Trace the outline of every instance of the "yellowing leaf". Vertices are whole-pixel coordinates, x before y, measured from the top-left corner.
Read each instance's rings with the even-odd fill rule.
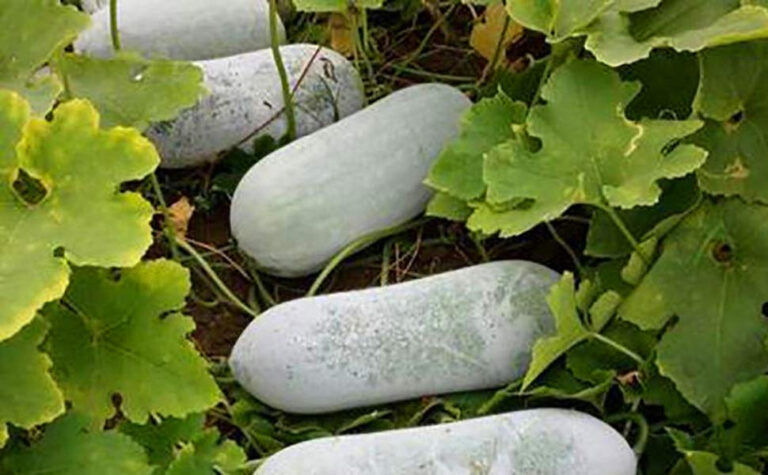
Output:
[[[510,20],[507,24],[508,15],[502,3],[497,3],[488,7],[483,13],[479,22],[474,25],[470,37],[470,44],[472,48],[489,61],[492,60],[498,48],[500,52],[499,58],[503,60],[505,51],[507,47],[519,39],[523,33],[523,27],[515,22]],[[500,60],[499,65],[503,66],[504,62]],[[505,24],[508,25],[505,32]]]
[[[189,272],[174,261],[147,261],[133,268],[122,270],[118,280],[106,269],[84,268],[76,270],[63,301],[46,307],[43,315],[52,323],[47,347],[54,364],[52,374],[76,410],[88,414],[97,425],[114,414],[113,395],[120,394],[122,401],[121,410],[129,420],[142,423],[152,414],[181,417],[193,412],[204,411],[219,401],[220,394],[215,382],[208,372],[206,362],[185,337],[194,330],[194,321],[180,313],[190,288]]]
[[[168,207],[169,219],[176,236],[184,238],[187,234],[189,222],[194,212],[195,208],[184,195],[180,199]]]
[[[119,186],[124,181],[142,179],[158,165],[159,159],[153,146],[135,130],[122,128],[100,131],[98,114],[89,103],[80,100],[69,102],[56,109],[52,121],[36,118],[26,122],[28,108],[19,96],[7,91],[0,91],[0,235],[0,341],[11,336],[32,319],[40,306],[61,296],[67,286],[70,262],[76,265],[134,266],[152,242],[150,223],[153,208],[136,193],[120,193]],[[13,186],[15,180],[26,177],[44,189],[44,196],[31,201],[23,197]],[[21,137],[18,129],[25,123]]]
[[[328,25],[330,32],[330,42],[332,49],[347,57],[353,56],[355,51],[355,40],[354,36],[356,33],[352,28],[346,15],[339,13],[333,13],[329,16]]]
[[[51,365],[50,359],[37,349],[48,330],[48,325],[40,319],[36,319],[11,338],[0,343],[0,448],[4,444],[7,434],[5,424],[10,423],[30,430],[35,425],[51,421],[65,410],[63,396],[48,372]]]

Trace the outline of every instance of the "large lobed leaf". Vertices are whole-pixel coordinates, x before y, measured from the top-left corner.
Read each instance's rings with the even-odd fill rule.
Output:
[[[81,100],[72,101],[57,108],[51,121],[35,118],[28,121],[28,106],[19,96],[8,91],[0,91],[0,223],[0,341],[13,335],[32,319],[40,306],[61,296],[66,288],[70,271],[68,263],[79,265],[128,266],[135,265],[152,242],[150,220],[154,209],[137,193],[119,192],[121,182],[143,178],[157,166],[159,159],[153,146],[134,129],[120,128],[100,131],[98,114],[90,104]],[[42,186],[46,192],[42,198],[30,200],[15,190],[14,183],[22,172]]]
[[[459,137],[445,148],[433,163],[425,183],[436,190],[465,201],[481,198],[486,189],[483,180],[483,156],[494,147],[514,137],[513,126],[524,123],[527,109],[523,103],[512,100],[501,90],[496,96],[481,100],[464,113],[461,119]]]
[[[674,314],[680,320],[666,332],[659,345],[657,362],[661,373],[669,377],[688,400],[715,420],[720,422],[725,416],[725,398],[736,384],[753,379],[768,370],[768,351],[766,347],[768,324],[761,311],[768,297],[768,243],[759,237],[768,233],[768,208],[745,204],[736,198],[715,204],[707,203],[689,216],[664,240],[662,254],[638,287],[625,301],[620,310],[621,317],[645,329],[662,328]]]
[[[153,122],[170,120],[176,117],[181,110],[193,106],[205,93],[202,70],[191,63],[161,59],[147,60],[134,53],[121,52],[109,59],[94,58],[66,53],[56,65],[67,78],[68,92],[75,97],[88,99],[100,113],[102,127],[125,126],[143,130]]]
[[[70,43],[90,22],[89,16],[77,11],[73,6],[64,6],[57,0],[3,0],[0,4],[0,89],[9,89],[24,95],[31,101],[34,110],[40,113],[46,112],[62,88],[57,79],[50,75],[35,76],[35,72],[58,50]]]
[[[171,261],[150,261],[122,271],[117,281],[107,269],[85,268],[76,270],[62,302],[48,305],[43,312],[52,325],[46,347],[54,363],[52,373],[75,410],[88,414],[97,424],[114,415],[113,395],[121,395],[121,412],[131,421],[144,422],[152,414],[181,416],[205,410],[220,401],[220,391],[208,372],[206,363],[186,336],[194,330],[194,322],[177,311],[184,306],[190,287],[188,270]]]
[[[670,47],[678,51],[696,52],[709,47],[768,37],[768,9],[737,0],[663,0],[657,7],[629,13],[613,10],[601,16],[583,31],[588,35],[586,46],[601,62],[614,66],[630,63],[647,57],[654,48]]]
[[[625,208],[655,204],[662,193],[657,180],[684,176],[697,168],[705,161],[706,151],[691,145],[676,145],[677,141],[701,128],[701,122],[693,120],[683,121],[644,119],[638,122],[628,121],[623,111],[639,91],[639,84],[622,82],[617,73],[595,62],[575,60],[556,70],[541,92],[547,104],[533,107],[527,122],[527,131],[542,142],[540,149],[534,151],[524,140],[511,140],[491,150],[485,158],[484,178],[488,188],[486,200],[470,218],[467,226],[490,235],[500,230],[502,237],[521,234],[541,222],[555,219],[573,204],[587,204]],[[524,205],[498,210],[515,199],[525,199]]]
[[[63,475],[148,475],[152,473],[152,467],[148,464],[146,455],[140,446],[125,435],[115,431],[92,431],[88,429],[89,421],[87,417],[76,413],[70,413],[48,426],[41,440],[28,448],[14,448],[0,463],[0,472],[10,475],[40,473]]]
[[[695,102],[695,109],[708,119],[705,127],[691,140],[695,143],[705,148],[711,152],[706,163],[698,173],[701,187],[710,193],[730,196],[738,195],[749,201],[768,203],[768,145],[765,138],[768,133],[768,41],[758,41],[709,49],[699,54],[702,74],[700,87]]]
[[[28,429],[36,425],[51,421],[65,410],[63,396],[48,372],[51,365],[51,360],[37,349],[48,330],[48,325],[40,319],[36,319],[13,337],[0,343],[0,448],[5,442],[7,438],[6,422]]]

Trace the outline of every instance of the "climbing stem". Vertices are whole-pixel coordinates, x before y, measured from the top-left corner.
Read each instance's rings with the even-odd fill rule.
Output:
[[[404,232],[408,230],[416,228],[424,224],[428,219],[425,218],[373,232],[362,237],[346,246],[337,254],[330,261],[321,272],[315,280],[308,291],[307,296],[314,296],[327,278],[342,261],[349,256],[381,239]]]
[[[180,261],[180,256],[176,242],[175,230],[173,229],[167,204],[164,197],[160,183],[155,172],[150,173],[150,181],[158,202],[160,210],[163,216],[163,232],[168,242],[174,260],[178,262]]]
[[[650,262],[648,258],[640,247],[640,244],[628,228],[617,212],[610,206],[605,204],[595,204],[598,208],[605,212],[617,227],[625,238],[631,245],[635,251],[646,264]]]
[[[205,259],[188,243],[184,239],[176,238],[176,244],[186,252],[191,255],[198,264],[219,289],[224,296],[231,301],[232,304],[244,312],[254,317],[258,317],[259,313],[259,309],[254,309],[248,306],[239,299],[221,280]]]
[[[638,433],[637,440],[633,446],[633,450],[638,457],[644,452],[647,442],[649,434],[649,426],[647,421],[643,415],[638,412],[625,412],[608,416],[606,419],[607,422],[628,421],[634,422],[638,427]]]
[[[645,365],[645,360],[641,356],[617,342],[597,332],[593,332],[589,334],[593,338],[607,345],[624,354],[636,362],[640,365]]]
[[[118,25],[118,21],[117,0],[110,0],[109,6],[110,26],[110,32],[112,44],[114,51],[121,51],[121,43],[119,33]]]
[[[279,50],[280,42],[278,28],[278,12],[276,0],[269,0],[269,14],[270,36],[271,49],[280,80],[285,111],[286,115],[287,127],[286,137],[289,142],[296,138],[296,123],[295,110],[293,102],[293,97],[284,63]]]
[[[548,229],[550,233],[558,244],[565,250],[572,260],[580,276],[584,276],[584,269],[576,253],[571,247],[559,234],[556,229],[549,221],[545,221],[545,224]]]

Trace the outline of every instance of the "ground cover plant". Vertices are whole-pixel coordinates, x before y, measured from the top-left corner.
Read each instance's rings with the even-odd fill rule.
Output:
[[[100,58],[80,54],[70,46],[91,21],[74,0],[0,0],[0,473],[251,473],[266,457],[287,446],[318,437],[442,423],[537,406],[577,408],[609,423],[633,444],[641,474],[764,474],[768,465],[768,181],[765,105],[768,58],[768,3],[760,0],[588,0],[480,2],[393,0],[380,2],[270,1],[275,51],[277,13],[282,17],[289,41],[325,44],[350,57],[363,78],[367,100],[374,101],[412,83],[441,82],[461,88],[475,103],[461,119],[460,136],[443,150],[423,179],[434,192],[425,216],[364,237],[346,248],[315,277],[285,280],[262,273],[238,249],[229,231],[228,208],[236,184],[253,163],[293,139],[295,124],[281,141],[262,136],[249,151],[235,150],[213,164],[189,170],[156,171],[160,156],[142,131],[172,119],[207,94],[201,70],[189,62],[147,58],[120,48],[118,15],[113,16],[114,57]],[[236,384],[225,362],[236,339],[249,321],[271,306],[300,296],[387,285],[489,261],[513,258],[537,261],[563,273],[547,297],[557,330],[536,342],[526,375],[500,389],[428,397],[400,403],[315,416],[289,415],[257,401]],[[386,135],[385,125],[370,132]]]

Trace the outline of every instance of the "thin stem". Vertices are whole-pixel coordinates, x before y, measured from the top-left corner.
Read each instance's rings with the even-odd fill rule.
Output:
[[[589,334],[593,338],[607,345],[624,354],[633,360],[639,365],[645,365],[645,360],[641,356],[617,342],[597,332],[593,332]]]
[[[421,219],[416,221],[395,226],[371,233],[362,237],[346,246],[335,256],[331,260],[321,272],[315,280],[306,295],[311,296],[315,295],[323,283],[335,268],[347,257],[375,242],[379,240],[423,225],[428,219]]]
[[[215,272],[205,260],[199,254],[192,246],[182,239],[177,238],[176,243],[195,259],[198,264],[224,295],[239,309],[255,318],[259,316],[259,309],[255,310],[243,303],[221,280]]]
[[[118,19],[117,4],[117,0],[110,0],[109,8],[110,22],[110,32],[112,43],[113,48],[115,52],[120,51],[121,49],[121,44],[118,27]]]
[[[178,262],[180,261],[180,255],[176,243],[176,234],[171,224],[170,215],[167,204],[164,198],[162,190],[159,181],[155,172],[150,173],[150,181],[158,201],[161,212],[163,216],[163,232],[168,241],[173,259]]]
[[[606,422],[613,422],[627,420],[631,421],[637,424],[638,428],[638,435],[637,440],[632,449],[638,458],[644,452],[649,434],[649,426],[647,421],[643,415],[638,412],[627,412],[625,413],[616,414],[606,418]]]
[[[607,214],[640,257],[647,265],[648,260],[640,247],[640,243],[635,238],[631,232],[616,211],[610,206],[602,204],[595,205]]]
[[[437,21],[435,21],[422,40],[416,50],[408,56],[408,58],[399,66],[405,67],[412,63],[417,58],[418,58],[423,50],[429,43],[433,34],[439,29],[452,13],[457,4],[453,4],[444,15],[441,15]],[[398,77],[398,74],[394,75]]]
[[[390,265],[392,245],[392,241],[390,240],[383,246],[381,267],[380,276],[380,286],[384,287],[388,284],[390,269]]]
[[[576,268],[580,276],[584,276],[584,269],[577,255],[570,246],[559,234],[553,225],[549,221],[545,221],[545,224],[549,231],[555,240],[566,252],[570,256],[573,261]]]
[[[278,17],[276,0],[269,0],[269,13],[270,35],[271,48],[274,60],[279,76],[281,85],[287,124],[287,129],[286,136],[288,141],[293,141],[296,137],[296,119],[291,90],[286,69],[279,50]]]
[[[480,407],[477,412],[477,415],[486,415],[495,409],[495,407],[508,398],[519,394],[519,390],[522,385],[522,379],[514,381],[505,387],[495,392],[493,396]]]

